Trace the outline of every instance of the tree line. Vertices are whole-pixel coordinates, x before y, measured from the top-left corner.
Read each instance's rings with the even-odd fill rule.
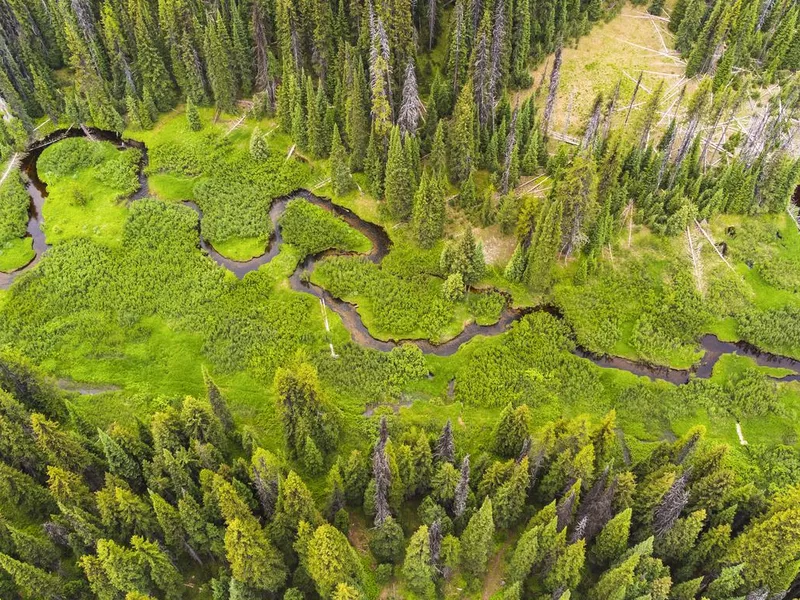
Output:
[[[505,560],[503,598],[650,598],[673,599],[783,598],[794,592],[800,554],[796,488],[766,494],[738,473],[728,447],[707,442],[700,426],[673,442],[656,443],[632,461],[620,447],[614,412],[595,424],[582,417],[533,426],[534,418],[526,403],[504,407],[481,454],[468,456],[469,434],[447,421],[443,427],[411,425],[394,416],[371,419],[366,440],[348,453],[339,451],[342,416],[328,400],[313,367],[300,361],[276,373],[274,385],[286,456],[260,448],[252,430],[237,428],[222,391],[206,373],[207,396],[171,401],[146,421],[98,428],[21,358],[5,352],[0,361],[0,589],[5,597],[57,599],[124,599],[212,597],[216,600],[262,598],[375,598],[380,587],[394,577],[414,597],[437,598],[452,585],[478,589],[504,532],[519,532]],[[366,546],[355,548],[348,537],[352,516],[362,511],[369,521]],[[300,473],[315,477],[326,473],[324,491],[312,492]],[[407,510],[416,510],[419,525],[410,526]],[[183,585],[191,575],[194,590]]]

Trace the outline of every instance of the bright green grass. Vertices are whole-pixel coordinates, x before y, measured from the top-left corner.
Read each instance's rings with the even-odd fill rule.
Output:
[[[39,176],[48,185],[48,196],[43,206],[44,230],[48,243],[55,244],[79,237],[90,238],[106,245],[119,246],[127,209],[121,199],[138,188],[137,168],[138,150],[119,151],[109,142],[94,142],[79,138],[63,141],[48,147],[39,159]],[[75,160],[77,168],[69,172],[63,172],[60,165],[65,160]]]
[[[194,200],[193,189],[199,178],[189,178],[166,173],[153,173],[148,178],[150,194],[165,200],[175,201]]]
[[[224,256],[235,261],[244,262],[256,257],[261,256],[267,250],[268,240],[261,238],[231,238],[222,242],[218,242],[214,245],[214,249]]]
[[[32,248],[33,240],[29,236],[8,241],[0,249],[0,272],[7,273],[14,271],[23,267],[35,258],[35,253]]]

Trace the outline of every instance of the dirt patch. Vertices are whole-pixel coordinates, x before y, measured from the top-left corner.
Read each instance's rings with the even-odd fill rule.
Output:
[[[482,600],[488,600],[503,587],[505,583],[503,575],[503,566],[504,558],[510,546],[507,540],[490,561],[488,567],[488,572],[484,582],[484,586],[482,594]]]
[[[362,553],[366,553],[369,551],[368,544],[367,526],[363,516],[359,514],[350,512],[350,524],[347,538],[356,550]]]
[[[486,264],[504,266],[511,257],[516,247],[516,238],[512,235],[506,236],[502,234],[499,226],[495,225],[491,227],[475,230],[476,237],[482,241],[484,254]]]

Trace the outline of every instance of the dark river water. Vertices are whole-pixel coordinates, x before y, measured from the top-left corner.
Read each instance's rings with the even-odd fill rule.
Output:
[[[299,264],[290,277],[290,285],[293,290],[314,295],[324,301],[326,306],[337,313],[357,344],[386,352],[402,343],[414,343],[425,353],[440,356],[451,356],[464,344],[477,336],[491,336],[503,333],[516,321],[536,310],[545,310],[559,319],[563,318],[559,311],[552,307],[518,308],[511,306],[510,297],[496,324],[486,326],[470,323],[455,337],[439,345],[425,340],[378,340],[369,333],[354,304],[342,301],[320,287],[310,283],[304,275],[312,271],[318,261],[327,256],[347,254],[339,251],[327,251],[307,258]],[[35,257],[28,265],[13,273],[0,275],[0,289],[8,288],[19,275],[33,268],[48,248],[42,228],[42,207],[47,196],[46,186],[37,175],[37,161],[45,147],[66,138],[86,136],[111,142],[119,149],[137,148],[143,151],[139,174],[140,188],[128,201],[134,201],[150,194],[144,169],[147,165],[147,149],[142,142],[123,139],[116,133],[92,129],[73,129],[54,132],[30,148],[22,163],[22,169],[26,176],[26,187],[31,200],[27,233],[32,237]],[[618,369],[679,385],[688,382],[691,377],[709,378],[716,363],[723,354],[733,353],[754,359],[759,365],[787,369],[795,372],[780,381],[800,381],[800,361],[764,352],[745,342],[732,343],[724,342],[712,335],[705,335],[699,341],[705,353],[700,363],[693,370],[680,370],[654,366],[618,357],[596,355],[578,347],[574,353],[602,367]],[[261,256],[242,262],[223,257],[200,234],[199,247],[214,261],[240,278],[269,262],[279,253],[282,241],[279,220],[289,200],[299,198],[330,211],[366,236],[372,243],[372,250],[360,256],[378,265],[391,249],[391,240],[383,227],[362,219],[350,210],[305,190],[299,190],[277,199],[271,205],[270,218],[275,227],[268,250]],[[192,201],[186,203],[202,218],[202,209]]]

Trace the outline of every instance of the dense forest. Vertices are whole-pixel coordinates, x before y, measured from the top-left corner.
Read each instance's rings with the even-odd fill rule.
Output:
[[[796,573],[798,502],[796,487],[771,496],[736,475],[727,447],[707,442],[702,427],[673,442],[663,442],[632,465],[619,444],[613,411],[597,424],[582,418],[550,422],[531,436],[528,405],[506,406],[494,424],[488,448],[473,457],[465,452],[449,420],[442,428],[409,426],[392,417],[375,417],[363,425],[363,444],[332,462],[318,503],[302,478],[273,453],[257,446],[247,431],[236,428],[223,393],[207,375],[207,397],[188,397],[130,428],[95,429],[27,364],[6,354],[0,361],[2,408],[2,520],[0,524],[0,584],[4,597],[134,599],[184,597],[186,586],[206,598],[375,598],[376,590],[397,575],[405,581],[402,597],[432,598],[455,589],[479,590],[485,576],[506,580],[500,599],[586,597],[591,598],[729,599],[743,589],[749,598],[786,598]],[[341,416],[320,387],[316,370],[306,362],[278,370],[274,383],[287,457],[302,460],[311,473],[319,473],[338,445]],[[496,532],[504,533],[505,567],[493,560]],[[407,534],[397,522],[417,522]],[[379,565],[371,569],[363,553],[367,551]],[[349,508],[364,512],[352,523]]]
[[[800,596],[800,371],[791,370],[800,360],[800,221],[792,201],[800,176],[796,131],[800,107],[800,9],[794,0],[270,0],[0,0],[0,521],[0,598],[31,600],[491,598],[495,600],[781,600]],[[667,58],[683,70],[676,80],[646,85],[644,71],[608,80],[585,107],[560,106],[570,53],[609,22],[624,18],[653,24]]]

